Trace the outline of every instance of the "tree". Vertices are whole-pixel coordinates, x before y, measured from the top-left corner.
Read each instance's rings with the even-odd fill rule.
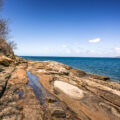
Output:
[[[4,39],[8,39],[7,38],[9,31],[7,24],[7,21],[1,18],[0,19],[0,38]]]
[[[14,50],[17,49],[17,44],[13,41],[8,41],[8,46],[9,44],[10,48]]]
[[[3,54],[9,56],[10,54],[14,54],[13,51],[15,48],[16,50],[16,43],[13,41],[8,40],[9,32],[10,32],[8,28],[8,21],[2,18],[0,14],[0,54]],[[0,13],[2,8],[3,2],[5,0],[0,0]]]

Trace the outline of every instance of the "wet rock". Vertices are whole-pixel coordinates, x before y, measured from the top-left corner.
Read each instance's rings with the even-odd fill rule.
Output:
[[[88,75],[92,78],[102,80],[106,80],[104,81],[109,80],[110,80],[110,77],[106,76],[99,75],[93,74]]]

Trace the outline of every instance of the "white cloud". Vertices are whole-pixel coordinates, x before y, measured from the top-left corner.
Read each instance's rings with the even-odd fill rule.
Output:
[[[48,51],[50,49],[47,47],[43,48]]]
[[[80,49],[76,49],[75,52],[78,54],[81,52]]]
[[[91,43],[96,43],[100,42],[101,39],[100,38],[96,38],[88,41]]]
[[[118,47],[116,47],[115,50],[116,52],[120,53],[120,48]]]
[[[67,48],[67,45],[62,45],[62,48]]]
[[[93,50],[88,51],[91,53],[95,53],[95,51]]]
[[[68,48],[66,51],[67,54],[70,54],[71,52],[70,48],[69,50]]]
[[[115,48],[116,51],[120,51],[120,48]]]

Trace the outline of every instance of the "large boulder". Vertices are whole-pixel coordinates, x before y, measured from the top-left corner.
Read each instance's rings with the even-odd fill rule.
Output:
[[[52,61],[48,61],[48,64],[45,69],[51,72],[51,71],[59,74],[63,74],[68,75],[69,73],[69,69],[70,69],[72,68],[64,64],[58,62]]]
[[[84,93],[82,89],[78,88],[78,87],[68,83],[67,82],[59,81],[56,80],[54,83],[54,88],[59,91],[74,99],[78,99],[78,100],[83,98],[84,97]]]
[[[9,66],[12,62],[13,64],[14,60],[8,57],[4,56],[0,56],[0,65],[7,66]]]

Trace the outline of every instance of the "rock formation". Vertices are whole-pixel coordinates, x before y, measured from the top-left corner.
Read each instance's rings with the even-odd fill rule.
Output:
[[[108,80],[111,78],[104,76],[96,75],[92,75],[88,74],[83,71],[74,69],[71,67],[64,65],[64,64],[51,61],[42,61],[44,62],[38,61],[28,61],[28,71],[39,77],[39,80],[46,89],[52,94],[57,97],[60,101],[64,101],[64,102],[68,108],[76,114],[77,119],[84,120],[114,120],[112,119],[119,120],[120,118],[120,84],[115,83]]]
[[[75,69],[69,66],[53,61],[37,61],[25,60],[22,58],[15,56],[14,55],[14,59],[10,58],[6,56],[1,56],[0,59],[0,120],[114,120],[120,120],[120,84],[113,82],[111,82],[109,77],[97,75],[88,74],[83,71]]]

